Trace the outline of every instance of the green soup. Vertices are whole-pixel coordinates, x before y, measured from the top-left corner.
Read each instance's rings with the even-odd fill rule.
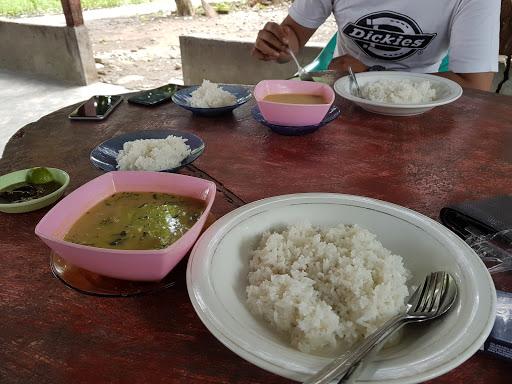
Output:
[[[205,206],[204,202],[200,200],[186,197],[160,193],[134,192],[121,192],[113,195],[102,201],[88,211],[75,222],[63,240],[79,244],[102,248],[132,250],[144,250],[165,248],[177,240],[196,223],[204,210]]]

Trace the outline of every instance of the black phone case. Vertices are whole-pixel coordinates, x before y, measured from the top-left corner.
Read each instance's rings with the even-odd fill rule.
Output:
[[[171,97],[162,97],[161,99],[155,100],[145,100],[140,96],[134,96],[127,99],[129,103],[131,103],[146,106],[154,106],[159,105],[166,102],[170,102],[171,101]]]
[[[155,95],[150,99],[147,98],[148,93],[158,91],[161,87],[150,90],[143,91],[136,94],[128,98],[128,102],[145,106],[154,106],[159,105],[166,102],[170,102],[172,99],[172,95],[177,91],[183,88],[183,86],[176,84],[168,84],[176,87],[175,91],[170,94],[161,94],[159,99],[157,95]]]
[[[69,116],[68,114],[68,118],[72,120],[87,120],[98,121],[106,119],[110,114],[114,110],[123,102],[123,97],[119,95],[119,99],[113,104],[111,106],[103,115],[95,116],[82,116],[72,115],[85,103],[83,103],[76,108]]]

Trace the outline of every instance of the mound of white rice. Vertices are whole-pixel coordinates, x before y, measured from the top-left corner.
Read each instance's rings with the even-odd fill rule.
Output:
[[[190,102],[191,107],[204,108],[215,108],[227,106],[235,104],[236,100],[236,97],[230,93],[224,90],[216,84],[211,82],[208,80],[204,80],[201,86],[191,93]]]
[[[331,228],[316,228],[307,222],[288,227],[282,232],[264,232],[258,247],[253,253],[250,261],[249,284],[246,289],[249,309],[254,314],[262,317],[276,329],[289,335],[291,344],[303,352],[312,352],[351,344],[367,336],[404,307],[404,301],[409,292],[406,283],[409,273],[405,268],[401,257],[384,248],[374,234],[356,225],[341,225]]]
[[[431,102],[436,98],[436,91],[428,80],[412,81],[407,79],[401,80],[383,80],[385,79],[367,83],[361,87],[362,96],[367,99],[374,101],[396,104],[417,104]]]
[[[184,159],[190,155],[191,151],[190,147],[186,143],[187,140],[177,136],[170,135],[164,139],[144,139],[131,141],[124,143],[122,151],[121,149],[116,158],[119,170],[135,170],[156,171],[167,170],[179,166]]]

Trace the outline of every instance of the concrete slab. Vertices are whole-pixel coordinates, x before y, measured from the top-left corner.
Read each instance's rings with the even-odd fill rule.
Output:
[[[129,92],[123,87],[102,83],[96,83],[86,86],[74,86],[39,78],[6,71],[0,71],[0,158],[8,139],[22,127],[54,111],[69,105],[85,100],[94,95],[108,95]]]
[[[180,44],[184,83],[188,85],[201,83],[204,78],[214,82],[223,83],[255,84],[264,79],[286,79],[296,74],[297,68],[293,61],[285,64],[279,64],[272,62],[265,62],[257,60],[250,56],[250,52],[254,44],[254,40],[229,40],[214,38],[202,35],[181,35]],[[300,63],[310,63],[320,52],[324,45],[312,43],[305,46],[298,58]]]
[[[85,85],[98,81],[92,49],[89,39],[87,28],[83,25],[76,27],[36,25],[0,21],[0,65],[0,69],[15,71],[44,76],[59,81],[71,82],[77,85]]]

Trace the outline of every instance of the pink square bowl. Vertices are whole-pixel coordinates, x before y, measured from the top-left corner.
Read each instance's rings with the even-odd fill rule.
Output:
[[[254,90],[254,95],[261,113],[267,122],[278,125],[287,126],[304,126],[317,125],[322,121],[329,110],[335,99],[335,93],[329,85],[321,83],[315,82],[291,80],[263,80],[257,84]],[[291,104],[272,102],[263,100],[266,95],[280,93],[297,93],[317,95],[322,95],[327,102],[324,104]]]
[[[57,254],[74,265],[102,275],[120,279],[143,281],[157,281],[166,276],[187,253],[196,241],[204,225],[216,195],[216,185],[212,182],[198,178],[165,172],[119,171],[104,174],[81,186],[63,199],[44,216],[35,228],[35,233]],[[116,250],[99,248],[71,243],[62,239],[79,217],[102,200],[118,192],[149,192],[166,193],[196,198],[205,201],[206,207],[199,219],[180,239],[165,249],[153,250]]]

